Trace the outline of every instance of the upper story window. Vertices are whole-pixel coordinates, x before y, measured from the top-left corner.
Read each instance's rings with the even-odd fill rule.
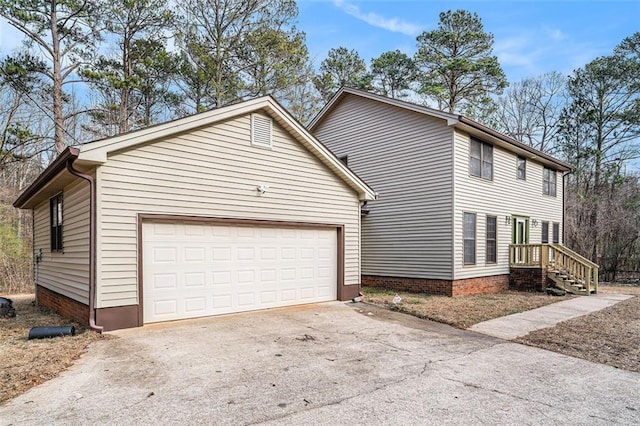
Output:
[[[543,170],[543,194],[555,197],[556,195],[556,171],[545,167]]]
[[[526,158],[519,156],[517,156],[517,179],[525,180],[526,178]]]
[[[493,180],[493,146],[472,138],[470,142],[470,162],[469,167],[471,175],[483,178],[489,180]]]
[[[61,193],[50,199],[50,229],[51,251],[54,252],[59,252],[63,250],[62,238],[63,234],[62,232],[63,220],[63,194]]]

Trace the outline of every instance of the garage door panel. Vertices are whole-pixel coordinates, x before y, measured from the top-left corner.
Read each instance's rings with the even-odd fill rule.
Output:
[[[188,272],[184,274],[185,283],[185,287],[190,288],[198,288],[202,287],[202,288],[206,286],[206,275],[207,275],[205,271],[200,271],[198,272]]]
[[[214,309],[220,310],[226,308],[230,308],[232,305],[232,295],[230,294],[220,294],[213,296],[213,305]]]
[[[305,229],[247,226],[233,226],[183,223],[166,224],[144,223],[143,228],[143,287],[144,319],[145,323],[236,312],[305,303],[335,300],[337,295],[337,242],[335,229]]]

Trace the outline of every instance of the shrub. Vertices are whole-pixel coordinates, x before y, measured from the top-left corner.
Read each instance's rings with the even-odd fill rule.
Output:
[[[16,231],[13,227],[6,225],[0,225],[0,293],[5,294],[29,292],[33,292],[33,282],[31,268],[31,252],[26,241],[18,237]]]

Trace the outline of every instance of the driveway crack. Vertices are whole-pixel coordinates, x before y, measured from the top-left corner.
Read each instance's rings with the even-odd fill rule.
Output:
[[[371,394],[395,385],[400,384],[408,380],[415,378],[415,374],[411,374],[374,387],[373,389],[367,390],[354,394],[313,406],[309,406],[308,408],[270,417],[253,422],[244,423],[246,426],[259,425],[267,422],[284,419],[298,414],[303,412],[315,410],[329,406],[339,405],[345,402],[361,396]],[[428,363],[426,363],[418,376],[420,376],[428,369]]]

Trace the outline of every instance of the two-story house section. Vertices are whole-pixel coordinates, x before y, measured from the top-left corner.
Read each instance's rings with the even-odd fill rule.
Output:
[[[463,116],[444,112],[350,88],[342,88],[309,125],[311,132],[379,193],[379,199],[368,202],[362,221],[362,284],[448,295],[470,294],[503,290],[509,287],[510,265],[519,254],[510,253],[510,244],[561,243],[563,216],[563,175],[570,171],[569,165]]]

